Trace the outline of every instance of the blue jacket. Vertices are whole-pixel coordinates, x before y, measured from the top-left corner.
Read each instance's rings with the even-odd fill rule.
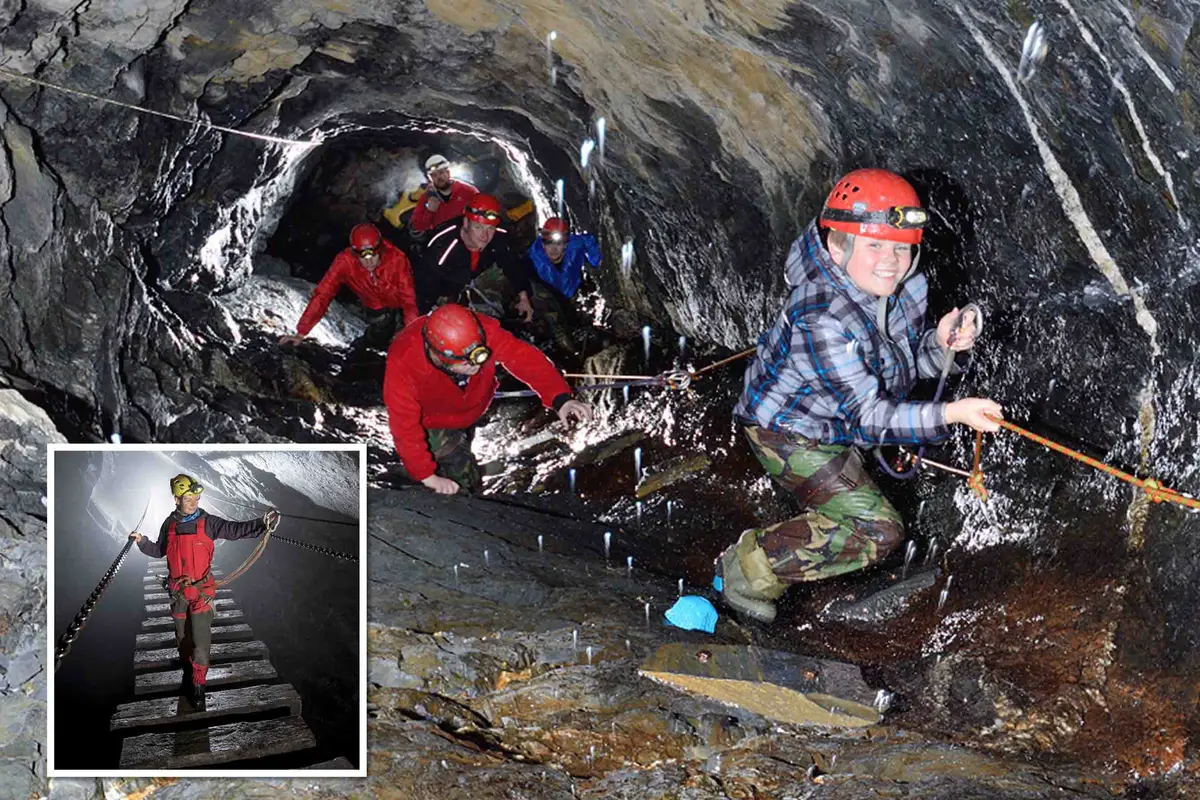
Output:
[[[944,419],[945,403],[911,401],[906,398],[918,378],[938,377],[945,356],[933,330],[926,327],[927,281],[919,272],[908,277],[891,299],[887,323],[890,342],[876,329],[875,298],[854,286],[820,243],[815,222],[793,244],[787,260],[787,282],[793,289],[774,327],[760,338],[756,356],[746,370],[743,393],[734,412],[736,420],[828,444],[916,444],[939,441],[951,433]]]
[[[527,255],[533,269],[541,280],[561,295],[569,299],[574,297],[578,290],[582,281],[582,267],[585,256],[590,266],[598,266],[601,260],[601,253],[595,237],[590,234],[571,234],[568,241],[562,261],[557,265],[550,261],[540,237],[529,248]]]

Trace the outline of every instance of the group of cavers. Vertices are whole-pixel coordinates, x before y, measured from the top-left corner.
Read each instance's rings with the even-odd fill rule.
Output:
[[[868,472],[860,449],[889,445],[917,446],[946,440],[957,423],[987,433],[998,430],[1004,410],[991,399],[970,397],[948,402],[908,399],[918,379],[961,370],[983,324],[978,309],[948,311],[933,328],[926,322],[928,283],[916,268],[927,214],[913,185],[894,172],[860,168],[838,179],[817,216],[791,245],[784,268],[790,292],[773,326],[761,335],[732,415],[772,481],[795,496],[804,511],[790,520],[746,530],[715,559],[714,587],[733,610],[764,623],[775,620],[777,599],[792,585],[848,573],[880,562],[904,540],[903,520]],[[496,395],[498,365],[532,388],[545,406],[565,421],[586,422],[593,415],[542,351],[505,330],[497,318],[454,301],[491,269],[503,274],[516,292],[516,309],[528,320],[535,312],[538,293],[547,289],[568,304],[578,287],[582,260],[599,265],[596,243],[577,237],[557,218],[546,221],[524,261],[513,257],[500,225],[503,213],[497,200],[450,179],[447,162],[437,155],[427,163],[431,185],[413,216],[413,226],[430,226],[424,257],[414,273],[406,258],[371,226],[359,225],[314,295],[297,328],[302,336],[321,318],[340,285],[349,284],[369,308],[400,308],[405,323],[388,348],[383,394],[398,455],[408,476],[441,494],[480,489],[480,470],[471,451],[472,432]],[[168,533],[185,530],[189,506],[181,504],[154,555],[169,551]]]

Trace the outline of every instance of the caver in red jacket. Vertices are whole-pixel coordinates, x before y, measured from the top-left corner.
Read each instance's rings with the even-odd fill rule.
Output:
[[[449,199],[440,195],[441,202],[436,211],[430,211],[426,205],[431,195],[427,192],[415,207],[410,219],[410,229],[417,233],[425,232],[449,220],[462,216],[468,204],[479,193],[475,187],[462,181],[452,181]]]
[[[181,592],[188,602],[188,612],[201,613],[210,609],[216,593],[215,581],[211,572],[215,539],[234,540],[261,536],[266,530],[265,523],[259,519],[244,521],[229,521],[199,509],[192,515],[186,517],[176,510],[161,525],[159,539],[153,543],[146,537],[137,542],[139,550],[151,558],[167,557],[170,589],[173,594]],[[178,618],[187,615],[176,612],[172,614]]]
[[[492,355],[479,372],[469,378],[464,388],[460,388],[453,377],[433,364],[426,354],[422,330],[425,317],[408,326],[394,340],[388,353],[383,395],[389,414],[389,423],[397,451],[409,476],[419,482],[436,473],[437,465],[427,443],[426,431],[433,429],[465,429],[476,423],[487,410],[499,384],[496,371],[499,364],[536,391],[544,406],[558,410],[571,396],[569,387],[560,372],[541,351],[506,332],[495,318],[476,312]]]
[[[405,324],[419,316],[411,267],[406,255],[387,240],[382,240],[380,263],[372,273],[362,266],[352,248],[347,248],[338,254],[330,268],[315,289],[311,298],[297,325],[297,334],[304,337],[325,314],[330,304],[343,284],[348,285],[357,295],[365,307],[372,310],[402,309]]]

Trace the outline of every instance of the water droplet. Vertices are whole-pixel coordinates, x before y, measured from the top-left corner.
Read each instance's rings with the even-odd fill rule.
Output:
[[[611,531],[606,531],[603,536],[605,557],[606,562],[608,562],[610,557],[611,541],[612,535]]]

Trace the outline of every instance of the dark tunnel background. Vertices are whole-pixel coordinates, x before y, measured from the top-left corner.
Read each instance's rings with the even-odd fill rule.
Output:
[[[257,639],[265,643],[278,676],[275,682],[292,684],[302,698],[301,715],[314,734],[318,749],[271,758],[236,762],[233,769],[294,769],[344,756],[357,768],[360,764],[362,683],[359,646],[361,620],[359,564],[273,540],[256,563],[228,586]],[[133,547],[54,676],[55,769],[117,769],[124,736],[109,732],[109,721],[118,704],[144,699],[133,694],[133,650],[144,617],[143,577],[152,560]],[[58,452],[54,460],[54,614],[52,635],[56,642],[120,550],[120,544],[89,515],[87,505],[96,473],[87,466],[98,454],[86,452]],[[277,534],[360,557],[358,525],[337,526],[283,517]],[[263,492],[283,514],[357,523],[320,506],[261,470],[255,471]],[[160,494],[140,530],[155,539],[164,515],[157,512],[169,498],[165,469],[161,481],[128,483],[131,504],[144,509],[148,492]],[[258,540],[218,541],[213,566],[227,575],[249,555]],[[226,519],[251,519],[257,512],[224,504],[210,492],[201,496],[200,508]]]

